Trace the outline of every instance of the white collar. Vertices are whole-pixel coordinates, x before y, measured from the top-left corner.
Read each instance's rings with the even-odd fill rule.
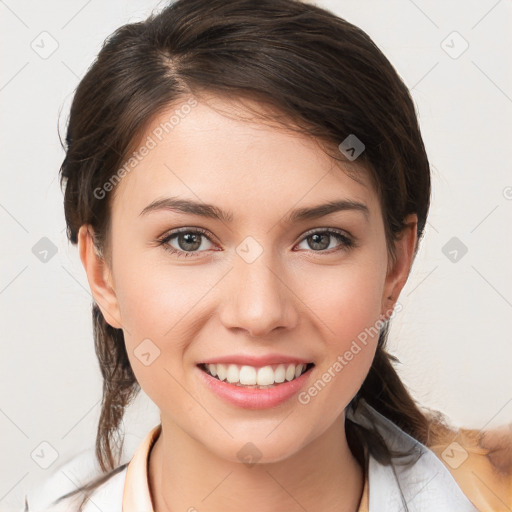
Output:
[[[402,492],[410,512],[479,512],[459,487],[449,470],[430,449],[412,437],[368,404],[365,400],[361,399],[355,413],[350,410],[347,411],[347,418],[367,428],[377,430],[391,449],[410,452],[413,463],[408,466],[400,465],[398,459],[393,459],[393,465],[382,465],[373,456],[369,456],[369,512],[391,512],[406,511],[402,499]]]

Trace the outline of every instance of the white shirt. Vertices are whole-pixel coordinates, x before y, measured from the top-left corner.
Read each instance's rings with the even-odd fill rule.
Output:
[[[410,512],[479,512],[462,491],[448,469],[436,455],[362,400],[355,416],[350,410],[346,417],[363,426],[373,427],[381,434],[390,448],[402,451],[411,451],[416,460],[410,467],[382,465],[370,455],[367,478],[358,512],[401,512],[405,510],[400,493],[401,489]],[[149,453],[161,430],[161,425],[157,425],[147,435],[138,447],[129,463],[94,491],[88,503],[83,507],[85,512],[153,512],[148,482],[147,467]],[[90,451],[75,458],[52,475],[43,486],[28,495],[28,512],[69,512],[77,511],[82,495],[75,496],[51,507],[51,502],[75,488],[69,478],[71,474],[75,482],[82,484],[96,477],[89,473],[94,464],[94,452]]]

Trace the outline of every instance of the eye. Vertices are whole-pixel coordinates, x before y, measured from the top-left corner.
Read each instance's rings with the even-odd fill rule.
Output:
[[[167,234],[158,240],[158,244],[162,246],[167,251],[179,257],[181,256],[190,257],[190,256],[195,257],[195,253],[205,251],[197,251],[202,245],[202,238],[206,238],[211,243],[210,239],[207,235],[207,231],[200,228],[183,228]],[[170,243],[171,241],[175,241],[178,247],[173,247]]]
[[[212,244],[207,231],[200,228],[181,228],[165,235],[157,241],[165,250],[179,257],[183,256],[188,257],[196,257],[196,253],[201,253],[208,249],[200,250],[202,243],[202,237]],[[303,241],[307,241],[309,247],[313,252],[330,254],[342,250],[348,250],[355,246],[355,242],[341,231],[332,229],[323,229],[309,232],[303,237]],[[333,238],[339,242],[337,247],[330,247]],[[178,247],[172,247],[171,241],[175,242]]]
[[[329,254],[342,250],[347,250],[355,246],[355,242],[340,231],[332,229],[325,229],[306,233],[306,234],[302,241],[307,241],[308,246],[315,252],[326,252]],[[333,250],[325,251],[331,247],[331,241],[334,237],[340,243],[337,247],[331,248]]]

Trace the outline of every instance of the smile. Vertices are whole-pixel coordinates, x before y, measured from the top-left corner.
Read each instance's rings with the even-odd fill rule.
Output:
[[[288,402],[305,387],[311,375],[315,363],[301,364],[280,364],[257,367],[246,365],[215,363],[206,364],[202,363],[197,365],[199,379],[214,395],[230,405],[246,409],[263,409],[275,407]]]

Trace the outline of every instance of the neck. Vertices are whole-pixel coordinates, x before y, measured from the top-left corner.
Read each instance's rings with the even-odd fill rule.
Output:
[[[256,464],[251,466],[219,458],[185,433],[175,424],[162,421],[162,431],[151,451],[149,461],[149,486],[155,512],[169,512],[179,510],[199,510],[203,512],[231,512],[250,509],[260,512],[273,512],[277,510],[314,510],[320,512],[356,512],[362,497],[363,487],[363,470],[352,454],[347,444],[344,426],[345,417],[343,413],[327,431],[287,459],[272,463]]]

